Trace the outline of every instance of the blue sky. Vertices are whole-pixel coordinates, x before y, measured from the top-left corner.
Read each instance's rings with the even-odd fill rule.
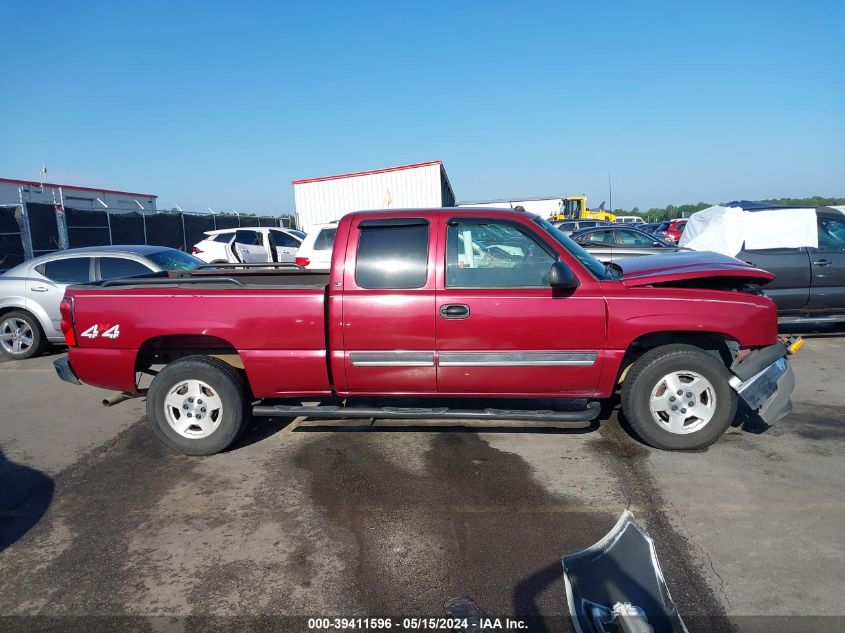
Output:
[[[291,180],[441,158],[460,200],[586,193],[593,205],[607,198],[607,173],[613,172],[614,206],[627,208],[744,198],[845,194],[845,2],[434,2],[50,2],[37,2],[5,2],[0,10],[4,36],[0,64],[5,89],[0,105],[0,176],[37,180],[40,163],[48,165],[48,180],[158,193],[162,202],[197,208],[285,211],[293,208]]]

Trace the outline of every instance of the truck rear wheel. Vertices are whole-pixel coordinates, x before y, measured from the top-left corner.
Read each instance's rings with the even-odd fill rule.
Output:
[[[737,395],[729,384],[730,372],[718,358],[697,347],[680,344],[659,347],[646,353],[635,362],[623,384],[622,391],[622,409],[635,432],[647,443],[657,448],[672,450],[689,450],[705,448],[715,442],[727,430],[736,415]]]
[[[210,455],[224,450],[234,442],[246,426],[249,416],[247,409],[248,399],[248,388],[241,372],[221,360],[204,356],[189,356],[176,361],[163,368],[152,382],[147,395],[147,420],[156,435],[170,448],[189,455]]]

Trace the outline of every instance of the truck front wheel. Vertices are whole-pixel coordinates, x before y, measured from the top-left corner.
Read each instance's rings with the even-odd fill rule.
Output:
[[[210,455],[224,450],[235,441],[247,424],[248,387],[240,372],[221,360],[204,356],[189,356],[173,362],[162,369],[151,383],[147,396],[147,419],[155,434],[170,448],[189,455]]]
[[[729,384],[730,372],[719,359],[703,350],[690,345],[674,344],[653,349],[637,359],[622,385],[622,410],[635,432],[647,443],[657,448],[672,450],[685,450],[700,449],[711,445],[727,430],[736,415],[737,395]]]

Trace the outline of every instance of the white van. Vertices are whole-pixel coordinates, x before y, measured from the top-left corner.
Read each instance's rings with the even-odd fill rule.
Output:
[[[645,223],[642,217],[634,215],[629,216],[616,216],[616,223],[635,224],[643,224]]]

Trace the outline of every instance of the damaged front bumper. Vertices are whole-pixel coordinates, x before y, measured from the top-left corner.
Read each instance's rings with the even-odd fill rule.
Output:
[[[791,395],[795,385],[795,377],[787,357],[788,349],[782,342],[754,351],[731,369],[733,375],[728,382],[751,409],[757,413],[767,424],[773,424],[792,411]]]

